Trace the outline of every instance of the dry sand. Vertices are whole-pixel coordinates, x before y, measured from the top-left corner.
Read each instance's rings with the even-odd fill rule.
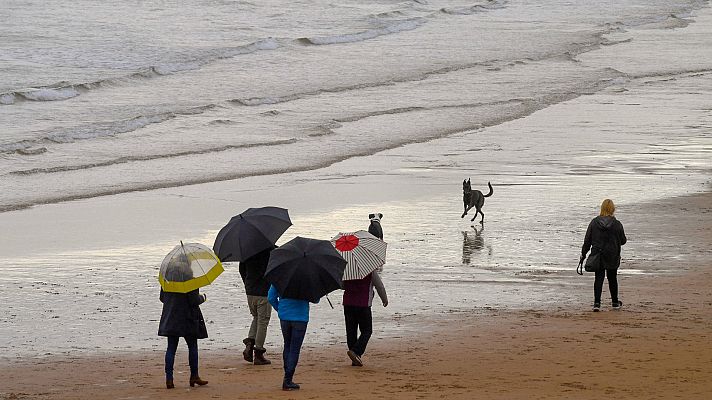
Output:
[[[0,371],[0,398],[81,399],[178,398],[283,399],[379,398],[402,399],[431,398],[466,399],[636,398],[643,399],[708,399],[712,390],[712,273],[708,248],[712,240],[712,197],[709,193],[666,200],[628,212],[629,224],[636,224],[638,240],[666,239],[680,243],[680,253],[689,255],[672,262],[681,272],[669,275],[651,274],[621,275],[622,311],[613,311],[604,306],[602,313],[592,313],[587,305],[571,304],[549,311],[473,307],[471,312],[444,313],[427,319],[417,316],[402,316],[421,326],[424,334],[406,338],[373,338],[364,359],[364,368],[351,367],[342,346],[304,347],[295,380],[303,385],[299,392],[281,392],[281,362],[275,352],[268,354],[275,362],[270,366],[250,366],[236,354],[214,351],[201,352],[201,376],[211,382],[205,387],[189,388],[185,347],[180,347],[176,362],[176,389],[163,388],[163,351],[66,358],[7,364]],[[593,283],[591,273],[582,278]],[[608,298],[604,286],[604,302]]]

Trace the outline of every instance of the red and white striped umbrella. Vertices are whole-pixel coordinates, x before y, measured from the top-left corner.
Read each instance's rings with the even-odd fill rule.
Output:
[[[346,233],[340,233],[332,238],[331,243],[340,254],[347,262],[346,267],[344,271],[343,280],[352,280],[363,279],[372,272],[380,267],[385,263],[387,243],[384,242],[368,232],[360,229],[359,231]]]

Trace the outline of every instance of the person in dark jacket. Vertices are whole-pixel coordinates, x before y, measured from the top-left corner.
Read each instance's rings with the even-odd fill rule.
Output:
[[[188,346],[190,371],[190,386],[199,385],[206,385],[209,381],[201,380],[198,371],[198,349],[197,340],[207,338],[208,334],[202,313],[199,306],[206,300],[206,296],[200,294],[198,289],[186,293],[160,292],[160,300],[163,304],[162,312],[159,327],[158,336],[167,336],[168,344],[165,356],[166,387],[169,389],[174,388],[173,377],[174,360],[180,337],[183,337]]]
[[[385,308],[388,304],[388,300],[384,285],[377,271],[374,271],[363,279],[355,280],[347,280],[343,281],[344,293],[342,302],[344,309],[345,323],[347,336],[348,356],[352,362],[352,366],[363,366],[362,358],[369,340],[372,334],[372,313],[371,308],[374,295],[373,291],[374,286]],[[360,329],[360,337],[358,334]]]
[[[272,285],[268,292],[268,299],[273,308],[277,311],[280,323],[284,341],[283,360],[284,376],[282,389],[286,391],[299,390],[300,386],[292,381],[299,359],[301,347],[305,336],[309,318],[309,301],[297,299],[285,298],[281,296],[275,286]]]
[[[271,361],[264,357],[266,350],[264,346],[267,330],[271,316],[271,307],[267,297],[270,285],[264,277],[271,251],[277,247],[273,246],[239,263],[239,271],[245,286],[248,306],[253,319],[249,330],[248,337],[242,341],[247,346],[243,352],[243,356],[246,361],[255,363],[253,365],[264,365],[271,364]]]
[[[596,217],[589,223],[582,248],[581,262],[585,259],[590,248],[592,255],[600,253],[600,259],[602,268],[595,272],[594,291],[594,302],[593,311],[600,311],[601,296],[604,280],[607,276],[613,309],[621,309],[622,303],[618,296],[617,270],[620,265],[621,246],[627,242],[623,226],[614,216],[615,206],[612,200],[606,199],[601,203],[600,215]]]

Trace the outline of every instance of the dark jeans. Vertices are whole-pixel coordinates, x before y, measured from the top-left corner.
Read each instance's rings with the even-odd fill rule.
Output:
[[[600,305],[603,286],[604,279],[607,275],[608,282],[612,303],[618,303],[618,293],[617,270],[602,270],[595,272],[594,291],[594,303],[599,303]]]
[[[173,380],[173,373],[175,356],[177,349],[180,337],[176,336],[167,336],[168,344],[165,356],[165,367],[166,379]],[[193,337],[185,337],[189,352],[189,363],[192,378],[198,376],[198,351],[197,338]]]
[[[357,355],[362,356],[366,349],[369,340],[372,334],[372,316],[371,307],[348,306],[344,305],[344,310],[347,340],[347,345],[350,350],[354,351]],[[358,336],[358,329],[362,333]]]
[[[283,359],[284,369],[284,380],[287,382],[291,382],[293,378],[299,358],[301,348],[305,335],[307,327],[307,322],[281,320],[280,323],[284,341]]]

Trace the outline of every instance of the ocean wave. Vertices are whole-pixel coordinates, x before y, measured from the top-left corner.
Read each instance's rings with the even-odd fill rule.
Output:
[[[427,21],[423,18],[414,18],[395,22],[380,28],[376,28],[356,33],[343,34],[330,36],[310,37],[305,37],[297,39],[300,43],[314,45],[324,45],[350,43],[359,42],[375,38],[381,36],[412,30],[416,29],[421,26]]]
[[[281,96],[272,96],[245,98],[237,98],[228,100],[228,102],[245,106],[255,106],[279,104],[328,93],[339,93],[363,89],[390,86],[400,83],[420,81],[424,80],[431,76],[437,75],[441,75],[456,71],[472,68],[498,66],[509,67],[526,64],[526,62],[532,60],[517,60],[506,62],[500,62],[496,60],[469,63],[458,65],[445,67],[410,76],[405,76],[384,81],[379,81],[349,85],[324,88]]]
[[[296,143],[297,139],[293,138],[266,142],[261,142],[232,145],[226,145],[215,147],[200,149],[182,151],[165,154],[158,154],[135,156],[127,156],[100,162],[75,165],[68,165],[44,168],[36,168],[24,170],[20,170],[9,172],[13,175],[30,175],[72,171],[81,170],[86,170],[94,168],[110,166],[132,162],[149,161],[154,160],[215,153],[238,149],[283,145]]]
[[[488,0],[481,3],[466,6],[454,7],[449,7],[441,8],[440,12],[447,14],[454,15],[469,15],[488,11],[492,10],[505,8],[508,2],[504,0]]]
[[[267,38],[249,44],[225,48],[206,50],[196,55],[194,59],[171,63],[164,63],[144,68],[127,75],[80,83],[61,82],[50,85],[30,88],[11,90],[0,94],[0,105],[11,105],[21,101],[58,101],[70,99],[90,90],[96,89],[107,86],[123,85],[138,80],[155,78],[187,71],[197,70],[214,61],[267,50],[275,50],[281,46],[275,38]]]
[[[33,155],[38,154],[39,146],[50,144],[72,143],[81,140],[109,137],[138,130],[152,124],[161,123],[183,115],[196,115],[217,107],[215,104],[149,115],[142,115],[129,119],[105,123],[91,124],[41,133],[38,138],[4,144],[0,144],[0,153],[16,153],[22,155]]]

